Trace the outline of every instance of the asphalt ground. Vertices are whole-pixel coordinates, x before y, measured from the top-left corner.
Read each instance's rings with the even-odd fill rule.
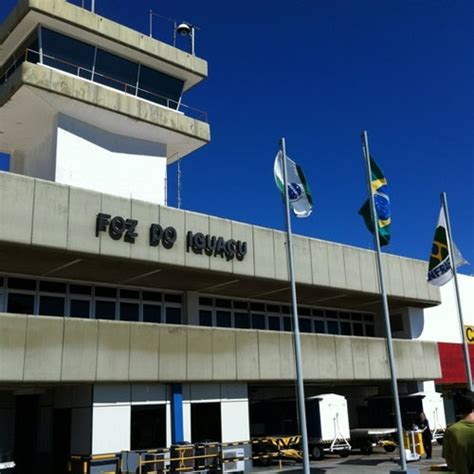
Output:
[[[399,466],[395,459],[396,453],[385,453],[383,450],[377,449],[370,455],[351,454],[349,457],[343,458],[333,455],[328,455],[323,461],[311,461],[311,474],[321,474],[325,473],[336,474],[361,474],[365,473],[376,474],[384,474],[399,468]],[[441,455],[441,446],[433,444],[433,456],[431,460],[423,459],[422,460],[408,463],[408,468],[417,468],[422,473],[430,472],[430,466],[437,464],[444,464],[445,462]],[[276,463],[272,468],[266,467],[254,467],[253,472],[260,474],[274,472],[283,472],[289,474],[298,474],[303,472],[301,465],[297,465],[289,463],[285,463],[281,471]]]

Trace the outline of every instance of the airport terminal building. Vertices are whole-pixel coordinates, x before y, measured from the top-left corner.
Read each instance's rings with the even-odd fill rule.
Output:
[[[176,441],[244,441],[280,430],[295,431],[295,414],[281,417],[276,426],[272,402],[295,399],[295,378],[285,234],[274,230],[166,206],[166,166],[210,142],[210,128],[204,115],[182,105],[183,94],[208,76],[206,61],[61,0],[21,0],[0,28],[0,150],[11,155],[11,172],[0,173],[0,451],[13,453],[20,472],[64,472],[64,461],[72,454],[99,454],[167,446]],[[351,426],[367,426],[367,396],[389,393],[389,378],[374,252],[296,235],[294,245],[306,396],[332,392],[347,396]],[[420,382],[440,379],[442,375],[437,342],[417,338],[409,321],[440,302],[440,291],[426,283],[426,262],[385,254],[384,261],[401,391],[417,391]]]

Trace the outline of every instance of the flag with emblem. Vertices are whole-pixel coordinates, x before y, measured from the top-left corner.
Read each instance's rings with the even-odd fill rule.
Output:
[[[443,208],[441,208],[436,229],[429,262],[427,281],[434,286],[441,286],[450,281],[453,276],[453,272],[451,264],[451,258],[449,252],[447,233],[446,217]],[[456,268],[469,263],[464,258],[454,243],[452,251],[454,257]]]
[[[313,202],[310,188],[302,170],[298,165],[287,156],[286,155],[287,169],[288,193],[290,205],[295,215],[300,218],[308,217],[311,214],[313,206]],[[284,195],[284,184],[282,151],[280,150],[275,158],[274,167],[274,175],[276,184],[281,193]]]
[[[382,171],[370,156],[371,170],[371,192],[373,193],[376,212],[377,216],[379,237],[381,246],[385,246],[389,244],[390,240],[391,213],[390,204],[390,199],[387,193],[387,181]],[[371,215],[370,202],[368,199],[360,209],[359,213],[363,218],[366,225],[370,232],[374,234],[374,225]]]

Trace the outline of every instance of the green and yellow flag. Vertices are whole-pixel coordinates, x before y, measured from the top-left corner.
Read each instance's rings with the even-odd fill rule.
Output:
[[[387,181],[382,171],[370,156],[371,170],[371,182],[372,192],[374,196],[374,200],[378,223],[378,228],[380,243],[381,246],[385,246],[389,244],[390,240],[391,212],[390,203],[390,199],[387,193]],[[358,212],[362,216],[367,227],[372,234],[374,233],[374,225],[371,217],[370,204],[370,200],[367,200]]]
[[[445,214],[443,208],[441,208],[436,229],[429,262],[427,281],[434,286],[441,286],[450,281],[453,276],[452,261],[449,252],[447,233],[447,228]],[[468,263],[464,258],[453,242],[454,262],[457,268]]]

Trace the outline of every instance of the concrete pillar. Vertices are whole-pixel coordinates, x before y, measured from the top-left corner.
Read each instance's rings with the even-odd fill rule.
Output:
[[[190,325],[199,325],[199,293],[195,292],[187,291],[184,296],[185,303],[184,316],[183,323]]]

